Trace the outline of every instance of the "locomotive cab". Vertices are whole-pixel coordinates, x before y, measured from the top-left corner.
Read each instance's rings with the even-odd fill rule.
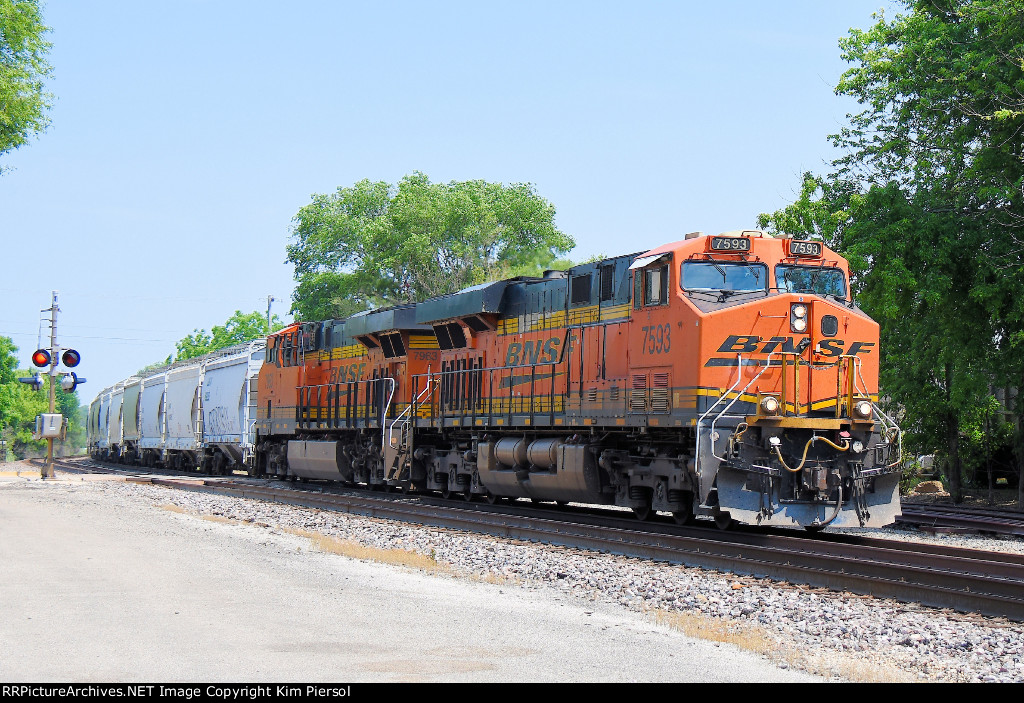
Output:
[[[827,526],[878,526],[891,523],[899,511],[900,431],[878,405],[878,326],[850,300],[847,263],[821,243],[748,231],[688,240],[680,250],[679,294],[693,313],[700,348],[691,367],[696,375],[697,406],[695,466],[701,511],[724,522],[735,518],[751,524],[796,525],[815,530]]]

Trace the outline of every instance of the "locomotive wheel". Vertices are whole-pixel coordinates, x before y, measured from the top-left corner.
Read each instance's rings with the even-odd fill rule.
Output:
[[[443,499],[447,500],[451,499],[453,492],[451,488],[449,483],[445,480],[444,486],[441,490],[441,494]]]
[[[676,523],[680,525],[692,525],[695,521],[695,516],[693,511],[692,504],[688,503],[684,509],[674,512],[673,513],[673,517]]]
[[[821,532],[825,529],[825,525],[815,525],[804,525],[804,529],[808,532],[813,533],[817,533]]]
[[[488,492],[485,496],[486,502],[491,505],[499,504],[503,502],[503,498]]]
[[[729,530],[735,525],[735,521],[733,520],[728,512],[720,512],[715,514],[714,520],[717,527],[722,530]]]
[[[462,495],[466,502],[471,502],[474,500],[475,496],[472,491],[471,486],[467,486]]]
[[[648,521],[655,513],[650,504],[647,504],[642,507],[633,507],[632,509],[637,519],[641,521]]]

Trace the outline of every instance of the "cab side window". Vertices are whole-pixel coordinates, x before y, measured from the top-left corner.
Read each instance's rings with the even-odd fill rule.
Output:
[[[667,303],[668,283],[668,265],[643,270],[644,283],[643,296],[643,304],[647,306],[662,305]]]

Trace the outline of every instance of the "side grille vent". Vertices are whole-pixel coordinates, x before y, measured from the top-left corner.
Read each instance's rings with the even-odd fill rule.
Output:
[[[647,403],[647,379],[645,375],[634,375],[631,382],[630,399],[629,403],[631,412],[645,412]]]
[[[652,375],[651,408],[652,412],[661,413],[668,413],[670,405],[669,398],[669,382],[667,373],[654,373]]]

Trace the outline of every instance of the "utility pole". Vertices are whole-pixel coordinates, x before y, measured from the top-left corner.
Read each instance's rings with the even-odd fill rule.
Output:
[[[267,300],[267,332],[268,336],[272,331],[271,322],[271,303],[275,301],[274,297],[272,295],[268,295]]]
[[[51,314],[51,338],[50,349],[51,357],[49,374],[50,378],[49,387],[49,410],[50,414],[55,414],[55,395],[57,368],[60,362],[60,350],[57,345],[56,336],[57,332],[58,292],[52,291],[52,303],[49,310]],[[53,453],[53,437],[47,437],[47,465],[41,469],[41,479],[54,478]]]
[[[58,291],[53,291],[51,307],[40,312],[50,312],[51,339],[49,349],[39,348],[32,355],[32,365],[39,369],[49,366],[47,373],[50,377],[49,392],[49,414],[42,414],[36,417],[36,432],[34,439],[47,438],[47,460],[41,469],[41,479],[54,478],[53,453],[53,440],[58,436],[63,438],[66,430],[68,419],[55,413],[56,401],[56,384],[59,375],[64,392],[73,393],[79,384],[84,383],[86,379],[78,377],[76,372],[58,373],[58,367],[62,361],[67,368],[77,367],[81,359],[80,355],[75,349],[67,349],[61,355],[57,340]],[[17,380],[31,386],[33,390],[41,390],[43,383],[42,375],[37,371],[33,376]]]

